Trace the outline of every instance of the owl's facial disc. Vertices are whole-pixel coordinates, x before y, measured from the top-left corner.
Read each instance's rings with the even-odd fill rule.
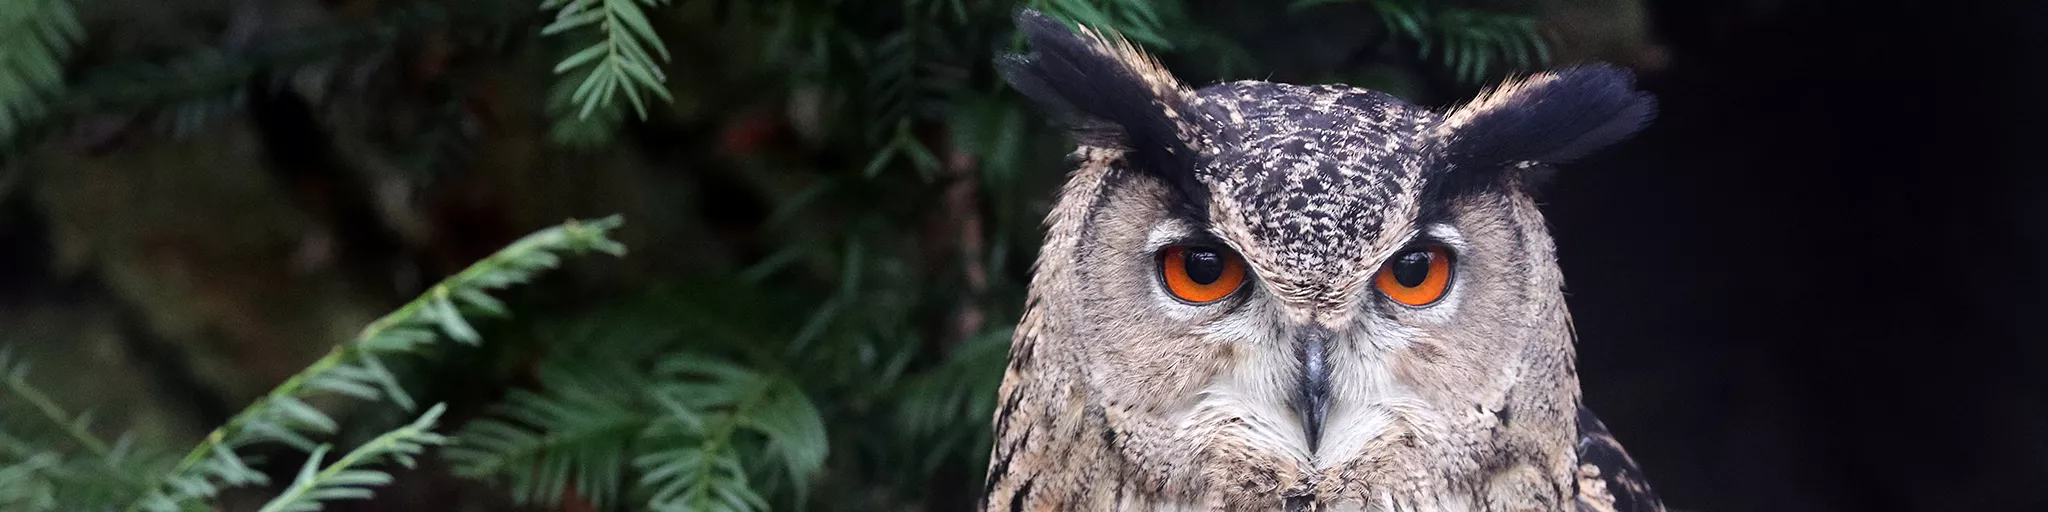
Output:
[[[1377,292],[1390,302],[1411,309],[1428,309],[1444,299],[1453,280],[1452,249],[1444,243],[1431,240],[1414,242],[1386,260],[1375,274],[1373,281]],[[1340,342],[1372,343],[1366,339],[1338,340],[1329,327],[1316,323],[1310,323],[1297,328],[1293,337],[1299,360],[1299,379],[1292,406],[1303,426],[1310,452],[1318,450],[1333,398],[1331,392],[1332,366],[1330,360],[1334,345]]]
[[[1282,298],[1288,293],[1262,294],[1253,300],[1271,300],[1280,312],[1284,343],[1294,359],[1286,405],[1300,423],[1307,453],[1342,459],[1356,455],[1355,444],[1378,437],[1385,426],[1371,418],[1388,417],[1389,410],[1408,407],[1415,395],[1388,365],[1400,359],[1420,326],[1453,316],[1459,305],[1451,290],[1457,280],[1457,256],[1466,244],[1457,230],[1447,225],[1431,223],[1407,238],[1395,237],[1380,243],[1364,263],[1361,276],[1343,281],[1364,283],[1333,303]],[[1338,282],[1295,283],[1321,289],[1342,287]]]
[[[1458,230],[1435,222],[1369,244],[1345,278],[1277,283],[1266,280],[1272,271],[1295,275],[1314,274],[1278,266],[1280,262],[1248,260],[1238,249],[1257,250],[1259,240],[1238,238],[1204,228],[1197,220],[1163,216],[1143,237],[1143,254],[1149,254],[1155,300],[1174,318],[1198,324],[1197,336],[1244,351],[1243,374],[1279,377],[1262,386],[1241,377],[1224,377],[1205,393],[1209,398],[1226,397],[1250,401],[1231,414],[1267,414],[1273,426],[1291,427],[1286,445],[1315,461],[1313,454],[1351,454],[1362,440],[1374,438],[1384,426],[1372,420],[1394,404],[1410,403],[1413,394],[1386,369],[1391,354],[1403,351],[1414,332],[1409,320],[1430,324],[1452,315],[1459,305],[1453,294],[1458,254],[1467,246]],[[1296,287],[1323,292],[1306,294],[1290,291]]]

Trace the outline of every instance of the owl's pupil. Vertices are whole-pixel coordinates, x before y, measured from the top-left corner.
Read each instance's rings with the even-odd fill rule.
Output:
[[[1393,265],[1392,274],[1395,280],[1402,286],[1411,288],[1419,286],[1425,281],[1429,274],[1432,255],[1427,251],[1413,251],[1399,255]]]
[[[1185,251],[1184,262],[1184,268],[1188,278],[1198,284],[1203,285],[1211,284],[1220,279],[1224,271],[1225,263],[1222,255],[1213,250],[1198,248],[1192,248]]]

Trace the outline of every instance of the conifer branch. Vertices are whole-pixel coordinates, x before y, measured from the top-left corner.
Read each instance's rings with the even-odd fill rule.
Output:
[[[431,445],[447,444],[449,438],[431,431],[438,418],[445,410],[445,404],[437,404],[412,423],[378,436],[322,469],[318,466],[330,446],[322,445],[313,452],[292,485],[259,510],[259,512],[309,512],[321,510],[323,501],[346,499],[367,499],[373,495],[370,487],[386,485],[394,481],[390,473],[356,468],[361,465],[388,459],[408,468],[415,467],[415,457]]]
[[[112,456],[112,447],[88,431],[89,417],[82,415],[74,418],[65,412],[51,397],[30,385],[26,380],[28,366],[24,364],[9,368],[9,353],[0,350],[0,370],[7,373],[0,381],[13,394],[36,409],[48,422],[59,427],[73,441],[100,459],[106,459]]]
[[[807,477],[820,469],[829,450],[821,414],[793,381],[691,353],[666,358],[650,375],[621,374],[608,364],[558,364],[542,369],[541,378],[545,393],[516,391],[489,416],[471,422],[456,433],[457,443],[446,452],[459,474],[475,478],[508,480],[516,503],[548,505],[560,503],[570,486],[600,508],[622,494],[634,494],[646,510],[760,510],[769,508],[742,464],[749,461],[774,461],[801,497]],[[637,481],[628,488],[623,471],[637,471]],[[766,444],[742,443],[756,438]]]
[[[617,93],[623,92],[640,118],[646,119],[647,113],[643,92],[673,103],[660,63],[671,59],[667,46],[654,30],[642,6],[660,6],[664,0],[546,0],[541,7],[557,9],[554,21],[542,29],[542,35],[553,35],[594,26],[599,30],[600,40],[561,60],[554,68],[555,73],[562,74],[589,67],[570,98],[581,107],[577,118],[587,118],[600,107],[610,105]]]
[[[1550,59],[1549,44],[1539,29],[1536,18],[1530,15],[1462,7],[1445,2],[1422,0],[1364,0],[1377,11],[1389,35],[1413,43],[1418,56],[1423,60],[1436,59],[1442,68],[1451,71],[1460,82],[1477,83],[1489,76],[1498,64],[1510,63],[1519,68],[1545,65]],[[1350,2],[1355,0],[1296,0],[1289,10],[1298,11],[1321,5]]]
[[[410,352],[436,339],[435,329],[465,345],[480,343],[480,338],[458,311],[458,306],[489,312],[503,312],[503,306],[483,292],[527,281],[538,272],[560,265],[559,253],[603,252],[623,256],[624,246],[606,237],[609,231],[623,222],[618,216],[587,222],[573,221],[531,234],[438,284],[427,293],[366,327],[353,342],[343,343],[212,432],[152,487],[152,494],[129,509],[165,510],[178,508],[178,504],[212,495],[223,485],[257,483],[266,479],[243,464],[233,449],[263,441],[279,441],[309,450],[316,449],[306,434],[332,434],[338,424],[302,400],[316,391],[327,390],[371,400],[387,397],[410,409],[410,400],[375,355]]]

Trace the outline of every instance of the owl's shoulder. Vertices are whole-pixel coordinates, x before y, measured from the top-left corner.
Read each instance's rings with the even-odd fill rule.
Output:
[[[1659,498],[1647,482],[1642,470],[1590,409],[1580,406],[1578,417],[1579,432],[1577,446],[1579,465],[1576,482],[1578,490],[1577,509],[1581,512],[1661,512],[1665,510]]]

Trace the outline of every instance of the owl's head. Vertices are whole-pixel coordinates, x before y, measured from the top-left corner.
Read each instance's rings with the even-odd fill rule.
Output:
[[[1626,138],[1647,123],[1655,107],[1624,70],[1593,66],[1545,73],[1504,85],[1448,112],[1418,107],[1386,94],[1343,86],[1309,86],[1247,81],[1190,89],[1129,44],[1026,11],[1017,20],[1033,51],[1000,62],[1011,84],[1073,127],[1078,167],[1049,222],[1051,230],[1033,287],[1037,319],[1014,347],[1011,379],[1059,379],[1076,387],[1088,411],[1106,422],[1113,447],[1161,488],[1211,495],[1217,473],[1271,470],[1271,492],[1304,492],[1306,486],[1337,494],[1380,473],[1412,470],[1400,457],[1446,457],[1470,468],[1523,464],[1547,475],[1569,465],[1516,446],[1569,443],[1578,398],[1569,326],[1550,240],[1529,191],[1547,169]]]

